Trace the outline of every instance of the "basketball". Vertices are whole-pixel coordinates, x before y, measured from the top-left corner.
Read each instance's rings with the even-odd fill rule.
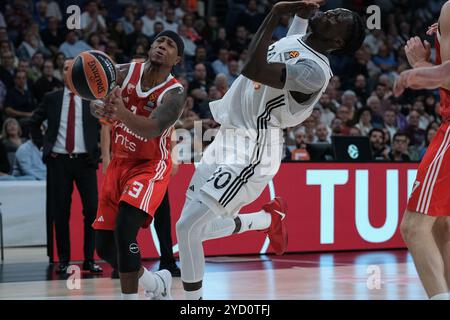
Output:
[[[115,86],[116,82],[116,70],[113,62],[109,56],[100,51],[91,50],[83,52],[74,58],[73,62],[69,67],[65,76],[66,83],[69,89],[77,95],[86,100],[92,100],[101,99],[107,96]]]

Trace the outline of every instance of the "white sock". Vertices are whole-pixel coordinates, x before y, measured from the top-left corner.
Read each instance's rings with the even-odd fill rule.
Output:
[[[122,300],[139,300],[139,295],[138,293],[130,294],[126,294],[122,293]]]
[[[239,234],[250,230],[263,230],[268,229],[271,223],[271,215],[267,213],[263,210],[260,211],[256,213],[244,214],[239,214],[238,216],[240,219],[242,224],[241,225],[241,230],[238,232]]]
[[[442,293],[440,294],[434,295],[434,296],[429,299],[431,300],[450,300],[450,293]]]
[[[149,271],[144,267],[144,272],[140,278],[139,279],[139,284],[147,291],[153,292],[157,290],[158,286],[157,278],[154,274]]]
[[[186,300],[199,300],[203,298],[203,288],[200,288],[200,289],[193,291],[183,291],[185,292],[185,296]]]

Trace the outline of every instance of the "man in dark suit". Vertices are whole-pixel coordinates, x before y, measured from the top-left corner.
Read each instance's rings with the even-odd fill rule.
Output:
[[[47,250],[51,262],[53,258],[53,222],[55,226],[57,247],[59,262],[58,273],[66,273],[70,260],[70,241],[69,224],[72,192],[74,181],[80,194],[83,206],[84,224],[84,258],[83,269],[95,273],[99,273],[103,270],[94,262],[95,238],[92,224],[95,220],[98,200],[97,177],[96,173],[100,153],[98,145],[100,125],[97,119],[90,114],[89,102],[73,94],[66,86],[65,88],[44,95],[43,101],[33,115],[30,121],[32,126],[37,127],[47,120],[48,126],[44,139],[43,159],[47,166]],[[70,63],[68,59],[65,68]]]

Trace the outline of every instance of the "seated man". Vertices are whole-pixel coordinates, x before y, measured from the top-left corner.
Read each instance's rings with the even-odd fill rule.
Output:
[[[21,177],[21,181],[25,179],[25,177],[29,180],[46,180],[46,174],[47,172],[46,167],[42,160],[42,150],[43,140],[42,136],[39,131],[40,130],[33,129],[30,135],[31,139],[20,146],[16,152],[16,156],[13,171],[13,176],[17,177]]]

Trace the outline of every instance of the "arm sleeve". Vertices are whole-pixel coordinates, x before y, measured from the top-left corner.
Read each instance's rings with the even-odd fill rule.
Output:
[[[287,36],[296,35],[302,35],[306,34],[307,29],[308,25],[308,20],[306,19],[300,18],[299,16],[295,15],[293,19],[292,23],[287,33]]]
[[[325,74],[322,68],[314,61],[310,59],[299,60],[296,64],[286,64],[286,80],[284,90],[300,92],[306,94],[311,94],[316,92],[320,90],[324,87],[326,80]]]

